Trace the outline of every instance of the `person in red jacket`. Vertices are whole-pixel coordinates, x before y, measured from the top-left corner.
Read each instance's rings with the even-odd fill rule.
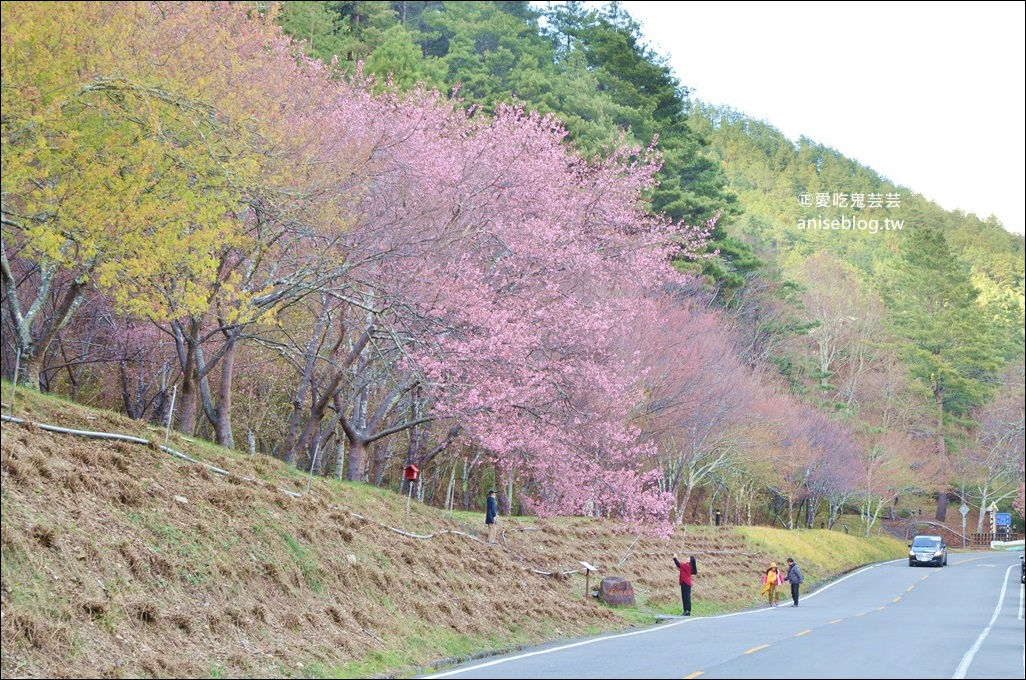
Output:
[[[678,554],[674,552],[673,557],[674,564],[679,568],[679,579],[683,608],[683,616],[691,616],[691,596],[693,580],[693,576],[697,575],[697,566],[695,557],[693,555],[686,561],[682,563],[678,558]]]

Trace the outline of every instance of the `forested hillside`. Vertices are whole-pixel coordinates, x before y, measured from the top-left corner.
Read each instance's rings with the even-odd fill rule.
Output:
[[[551,3],[543,12],[528,2],[3,3],[2,373],[28,387],[60,394],[309,471],[407,492],[403,469],[417,467],[416,499],[438,507],[474,509],[488,487],[499,488],[503,513],[596,516],[664,536],[680,523],[777,523],[788,528],[857,513],[866,532],[913,495],[934,496],[940,520],[949,501],[1023,512],[1024,239],[990,220],[946,211],[811,139],[792,143],[769,124],[696,102],[616,2],[595,13],[577,2]]]
[[[752,246],[794,304],[784,307],[809,327],[783,342],[773,358],[794,389],[822,409],[833,412],[860,434],[863,448],[893,461],[882,441],[897,436],[928,445],[913,453],[915,477],[934,456],[941,489],[955,477],[961,500],[968,496],[982,499],[1002,485],[995,483],[1005,455],[1010,471],[1022,467],[1024,247],[1022,235],[1010,233],[994,220],[943,210],[906,187],[897,186],[825,146],[804,138],[793,144],[769,124],[699,104],[692,107],[692,123],[712,140],[712,147],[738,193],[744,212],[730,228]],[[942,518],[947,494],[939,494],[938,518]]]

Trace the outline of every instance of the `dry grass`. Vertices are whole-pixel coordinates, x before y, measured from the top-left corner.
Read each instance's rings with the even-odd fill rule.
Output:
[[[654,623],[656,615],[680,613],[673,551],[698,556],[694,611],[698,616],[755,605],[758,580],[765,563],[785,557],[780,542],[803,563],[810,584],[864,562],[902,556],[903,543],[886,539],[863,540],[833,532],[690,527],[669,541],[624,534],[612,523],[588,519],[501,518],[500,546],[483,543],[483,513],[446,513],[414,502],[406,516],[407,498],[385,490],[315,478],[307,495],[306,477],[272,459],[234,454],[171,434],[171,448],[230,472],[227,477],[145,445],[85,438],[4,422],[0,454],[2,477],[2,668],[4,677],[351,677],[402,676],[480,653]],[[128,419],[28,393],[19,399],[16,417],[69,428],[120,433],[163,441],[164,435]],[[593,590],[604,575],[625,576],[633,585],[638,607],[614,610],[587,596],[579,559],[601,569],[589,579]],[[816,551],[819,539],[829,540],[831,550]]]

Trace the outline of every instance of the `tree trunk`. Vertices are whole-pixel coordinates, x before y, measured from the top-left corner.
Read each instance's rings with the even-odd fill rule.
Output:
[[[373,482],[374,486],[381,487],[383,483],[385,475],[387,471],[390,457],[390,451],[388,446],[378,443],[373,448],[374,454],[372,460]]]
[[[192,436],[195,430],[198,398],[192,361],[183,373],[179,415],[177,430],[187,436]]]
[[[508,515],[510,503],[503,487],[506,485],[506,476],[500,467],[495,467],[495,485],[494,487],[497,491],[498,506],[500,515]]]
[[[346,439],[343,437],[336,437],[335,452],[335,470],[334,475],[337,480],[341,480],[344,478],[345,452],[345,445]]]
[[[367,455],[367,444],[363,441],[358,439],[355,441],[351,441],[350,446],[349,459],[347,465],[347,481],[364,481]]]
[[[946,512],[948,501],[948,493],[947,484],[943,484],[938,493],[937,507],[935,517],[937,521],[944,522],[946,518]],[[946,461],[946,444],[942,433],[938,433],[937,438],[937,446],[940,457],[942,461]]]
[[[38,391],[40,388],[40,378],[42,370],[42,352],[35,352],[28,355],[23,354],[24,367],[23,372],[24,377],[22,383],[25,386]],[[14,380],[17,382],[17,375]]]
[[[943,428],[944,414],[943,405],[944,385],[938,381],[933,388],[937,410],[937,452],[942,465],[942,474],[947,475],[946,443],[944,439]],[[945,481],[938,493],[938,499],[935,517],[938,522],[945,522],[948,497],[947,481]]]
[[[946,487],[939,489],[937,509],[935,517],[940,522],[945,522],[946,518],[946,513],[948,502],[948,491]]]
[[[192,436],[195,432],[197,412],[197,400],[198,396],[196,382],[197,375],[196,366],[195,347],[190,336],[186,332],[184,327],[178,322],[173,322],[172,327],[176,350],[182,370],[182,387],[179,399],[179,416],[176,430],[187,436]]]
[[[37,336],[33,337],[34,312],[30,310],[27,315],[23,315],[15,278],[10,268],[5,242],[0,249],[0,279],[6,298],[9,316],[13,324],[16,341],[15,345],[21,352],[21,357],[25,364],[23,385],[35,390],[41,390],[41,376],[46,352],[57,335],[68,323],[83,301],[89,272],[84,273],[73,281],[62,295],[54,294],[58,299],[58,303],[44,320]],[[53,268],[44,268],[38,291],[40,297],[44,299],[50,295],[54,274]],[[19,377],[15,375],[14,380],[17,385]]]
[[[216,440],[219,445],[226,448],[234,449],[234,442],[231,423],[232,395],[233,371],[234,359],[238,349],[238,344],[234,336],[226,340],[230,344],[223,357],[222,362],[219,388],[218,401],[215,407],[216,419],[213,425],[215,429]]]

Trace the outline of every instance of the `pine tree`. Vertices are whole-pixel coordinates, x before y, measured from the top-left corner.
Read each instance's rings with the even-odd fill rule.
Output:
[[[942,232],[934,228],[923,226],[912,231],[903,243],[896,267],[884,289],[884,297],[890,311],[891,330],[899,342],[913,378],[920,387],[928,391],[934,405],[934,421],[929,428],[935,439],[937,453],[942,463],[947,461],[947,437],[971,425],[966,418],[974,408],[984,403],[989,396],[993,382],[1004,366],[1003,345],[995,328],[977,303],[978,292],[972,284],[966,267],[956,260]],[[947,488],[939,493],[936,519],[943,521],[946,515]]]

